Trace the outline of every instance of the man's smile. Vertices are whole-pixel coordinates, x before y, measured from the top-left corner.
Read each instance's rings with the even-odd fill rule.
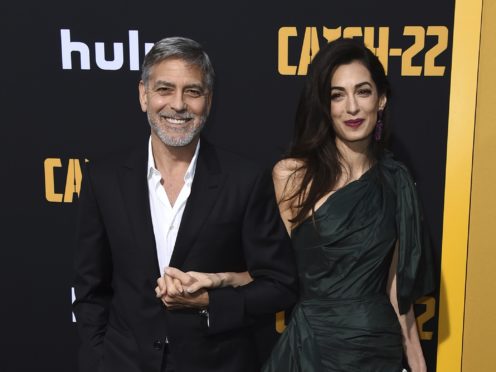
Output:
[[[164,119],[169,123],[175,125],[181,125],[186,123],[192,120],[194,118],[191,116],[185,116],[183,117],[179,116],[164,115],[160,115],[162,119]]]

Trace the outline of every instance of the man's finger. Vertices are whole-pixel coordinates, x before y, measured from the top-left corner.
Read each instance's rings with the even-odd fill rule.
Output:
[[[173,282],[176,290],[180,293],[182,294],[184,290],[183,291],[183,287],[180,280],[175,278],[173,278]]]
[[[165,271],[166,274],[171,277],[177,279],[184,285],[188,285],[192,283],[193,279],[191,276],[174,267],[168,267]]]
[[[157,293],[157,297],[159,297],[165,295],[167,291],[166,285],[165,281],[163,277],[161,277],[157,279],[157,285],[159,289],[159,291],[161,292]]]
[[[184,299],[181,297],[177,297],[166,296],[162,297],[162,299],[163,304],[164,303],[168,310],[185,309],[187,306],[180,301]]]
[[[167,289],[167,295],[173,297],[178,295],[179,293],[174,284],[173,279],[173,278],[166,274],[164,277]]]

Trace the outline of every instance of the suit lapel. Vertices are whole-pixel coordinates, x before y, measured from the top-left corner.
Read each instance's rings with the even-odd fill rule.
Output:
[[[150,209],[147,181],[147,171],[148,145],[139,148],[131,154],[120,170],[119,175],[121,189],[125,206],[131,226],[135,236],[137,247],[140,251],[140,257],[143,261],[143,268],[146,276],[154,284],[156,280],[160,275],[154,235]]]
[[[172,256],[170,266],[180,268],[182,267],[189,252],[196,242],[197,237],[216,201],[224,179],[217,154],[214,147],[202,138],[198,158],[195,174],[190,195],[186,204]]]

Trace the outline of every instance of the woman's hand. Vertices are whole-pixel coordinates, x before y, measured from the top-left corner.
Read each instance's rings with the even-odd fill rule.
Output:
[[[214,288],[230,286],[235,287],[241,286],[249,283],[253,280],[248,272],[235,273],[237,272],[213,273],[206,273],[190,271],[185,274],[188,274],[197,281],[190,285],[185,288],[186,292],[190,293],[194,293],[200,289],[210,289]]]
[[[408,355],[410,351],[406,350],[407,358],[410,369],[411,372],[427,372],[427,369],[425,361],[423,355],[416,355],[412,353],[413,355]]]

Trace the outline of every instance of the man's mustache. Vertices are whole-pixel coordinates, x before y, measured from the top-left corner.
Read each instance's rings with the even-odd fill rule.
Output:
[[[169,118],[181,120],[189,120],[195,118],[195,115],[192,114],[188,112],[183,113],[169,112],[160,112],[159,115],[163,118]]]

